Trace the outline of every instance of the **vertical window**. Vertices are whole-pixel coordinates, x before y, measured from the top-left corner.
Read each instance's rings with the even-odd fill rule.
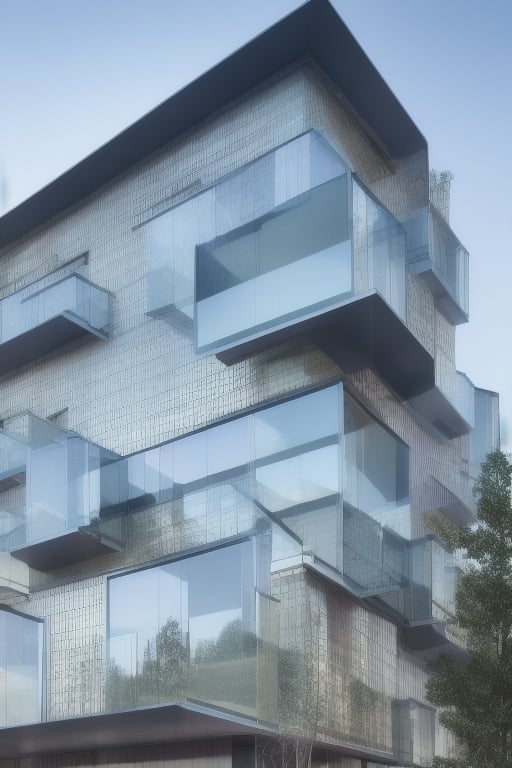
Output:
[[[8,727],[27,723],[40,722],[42,714],[42,662],[43,628],[42,622],[19,614],[0,609],[0,727]]]

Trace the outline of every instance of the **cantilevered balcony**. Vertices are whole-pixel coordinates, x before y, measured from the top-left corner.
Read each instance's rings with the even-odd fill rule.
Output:
[[[437,349],[435,363],[435,386],[429,390],[416,396],[410,400],[412,406],[420,413],[435,427],[450,439],[469,433],[474,424],[475,414],[474,385],[466,375],[456,370],[453,364],[445,358],[441,351]]]
[[[436,652],[460,655],[465,653],[465,638],[454,622],[456,584],[463,567],[463,554],[459,551],[449,552],[430,535],[422,539],[411,542],[410,555],[410,572],[408,592],[405,596],[406,614],[409,621],[406,631],[407,648],[412,652],[428,656]]]
[[[469,443],[469,476],[472,483],[477,479],[480,473],[481,464],[485,461],[487,454],[499,448],[500,444],[499,409],[499,395],[495,392],[475,387],[474,393],[475,397],[475,419],[474,428],[471,433]]]
[[[149,223],[146,228],[149,249],[148,314],[161,315],[193,334],[197,354],[215,353],[226,365],[294,336],[307,334],[347,372],[373,366],[403,398],[411,397],[434,386],[433,360],[406,326],[406,258],[404,229],[351,172],[333,146],[316,131],[310,131],[265,155]]]
[[[433,204],[428,207],[418,210],[404,223],[407,234],[407,247],[410,272],[422,275],[430,287],[438,306],[453,324],[467,323],[469,307],[469,278],[468,267],[469,257],[467,251],[457,238],[446,221]]]
[[[71,274],[55,282],[41,281],[5,298],[0,301],[0,378],[62,347],[83,337],[88,336],[104,339],[108,338],[110,294],[78,274]]]
[[[9,552],[16,558],[37,569],[45,570],[121,548],[118,531],[118,521],[103,521],[100,516],[100,492],[99,473],[102,466],[118,457],[66,430],[61,429],[47,421],[28,413],[17,418],[17,435],[0,432],[0,464],[3,468],[1,491],[21,485],[18,501],[13,507],[11,495],[0,493],[0,551]]]

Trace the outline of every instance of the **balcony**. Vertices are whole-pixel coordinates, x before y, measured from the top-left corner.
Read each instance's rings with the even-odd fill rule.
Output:
[[[439,348],[436,352],[435,365],[435,387],[412,398],[410,402],[414,409],[423,415],[431,425],[435,427],[450,439],[469,433],[474,426],[475,418],[475,407],[474,386],[468,377],[455,369],[454,364],[445,357]]]
[[[430,287],[437,305],[450,321],[455,324],[467,322],[469,307],[469,257],[468,253],[434,205],[430,204],[428,208],[422,209],[411,216],[405,224],[407,235],[407,246],[410,272],[421,274]]]
[[[99,471],[102,466],[118,457],[49,422],[27,413],[16,419],[16,434],[0,431],[0,465],[3,469],[1,491],[19,486],[17,495],[0,493],[0,551],[9,552],[17,559],[35,568],[43,570],[53,568],[120,548],[121,544],[118,539],[119,521],[102,521],[99,514]],[[20,502],[13,506],[13,497]]]
[[[469,476],[472,482],[476,481],[480,473],[481,464],[485,461],[487,454],[499,448],[500,444],[499,403],[499,395],[495,392],[478,388],[475,388],[475,424],[470,436],[469,455]]]
[[[406,270],[405,231],[353,175],[329,142],[313,130],[274,150],[149,223],[146,228],[150,265],[148,280],[148,315],[161,315],[193,334],[196,354],[214,353],[227,365],[290,337],[307,334],[346,371],[374,366],[399,393],[408,398],[433,386],[433,360],[406,326]]]
[[[87,336],[104,339],[108,338],[110,294],[76,273],[55,282],[40,281],[0,301],[0,377],[5,376],[66,345]]]
[[[429,658],[432,654],[440,652],[462,657],[466,653],[465,639],[453,622],[453,617],[455,610],[455,595],[458,578],[464,567],[464,559],[461,551],[448,552],[431,536],[412,542],[410,554],[410,585],[407,597],[407,615],[409,623],[406,629],[407,650]]]

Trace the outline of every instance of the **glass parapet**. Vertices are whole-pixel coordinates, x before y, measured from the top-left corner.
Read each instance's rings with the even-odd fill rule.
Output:
[[[78,274],[72,274],[48,285],[47,280],[36,283],[0,301],[0,343],[4,343],[31,330],[57,316],[67,312],[100,334],[107,335],[109,326],[109,294]]]
[[[407,234],[407,247],[410,270],[415,273],[423,274],[429,283],[439,306],[453,323],[467,322],[469,309],[469,254],[452,231],[449,225],[433,204],[428,207],[421,209],[412,214],[405,223]]]
[[[400,224],[355,181],[339,155],[320,134],[312,130],[245,166],[212,187],[147,224],[149,244],[148,313],[179,312],[182,318],[194,321],[196,349],[199,353],[227,348],[326,311],[354,297],[377,291],[400,317],[405,319],[405,237]]]
[[[487,454],[499,448],[500,444],[499,411],[499,397],[497,393],[475,387],[474,393],[475,399],[475,424],[469,438],[469,475],[473,482],[478,478],[482,462],[486,459]]]
[[[78,274],[71,274],[57,281],[49,282],[50,278],[39,281],[0,301],[0,376],[8,375],[40,358],[89,334],[104,339],[109,335],[110,294],[94,285]]]
[[[0,727],[6,727],[29,723],[40,722],[42,717],[42,700],[43,626],[42,622],[26,616],[0,608]]]
[[[23,439],[4,430],[0,428],[0,493],[16,484],[21,482],[26,470],[27,456],[27,446]]]
[[[4,506],[0,520],[0,550],[12,551],[61,536],[68,532],[89,526],[100,516],[100,491],[97,473],[103,465],[118,457],[66,430],[62,429],[47,421],[27,413],[17,418],[16,426],[19,432],[14,436],[5,432],[0,435],[0,460],[5,467],[18,465],[18,478],[23,476],[23,504],[12,507],[5,507],[5,497],[8,502],[12,498],[6,494],[0,494],[0,504]]]
[[[475,405],[474,386],[466,375],[456,370],[453,361],[443,352],[441,348],[437,346],[435,357],[435,387],[410,399],[411,404],[415,410],[422,414],[430,424],[439,430],[450,439],[468,434],[475,424]]]
[[[474,425],[475,413],[475,409],[474,386],[469,378],[463,373],[456,370],[452,362],[438,349],[436,352],[435,362],[436,368],[436,385],[442,394],[457,411],[471,429]]]

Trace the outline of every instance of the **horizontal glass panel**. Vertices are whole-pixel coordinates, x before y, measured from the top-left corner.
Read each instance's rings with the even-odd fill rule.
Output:
[[[4,343],[30,330],[63,313],[70,313],[94,329],[108,334],[109,322],[109,294],[78,275],[73,274],[53,284],[47,284],[47,279],[34,284],[0,301],[0,343]]]

